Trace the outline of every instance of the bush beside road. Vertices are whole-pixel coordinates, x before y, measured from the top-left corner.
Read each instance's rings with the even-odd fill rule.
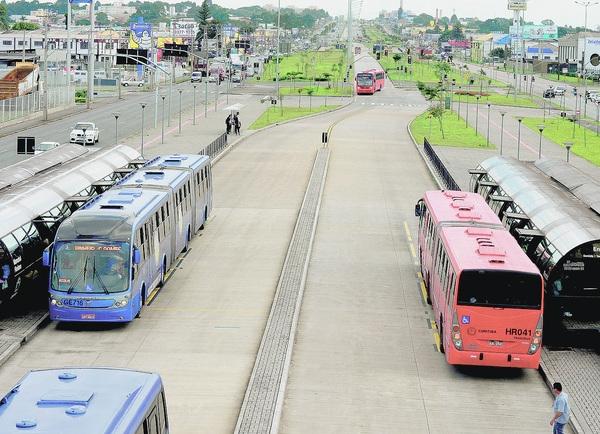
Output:
[[[488,103],[499,106],[510,106],[528,108],[539,108],[540,106],[532,98],[527,95],[518,95],[516,99],[514,98],[514,94],[501,94],[497,92],[491,91],[488,93],[484,92],[479,101],[479,104],[484,106]],[[476,104],[477,100],[476,95],[469,95],[463,94],[459,96],[456,92],[454,98],[455,104],[460,99],[461,103],[466,103],[468,99],[468,104]]]
[[[295,87],[281,87],[280,90],[281,95],[290,96],[308,96],[312,90],[312,96],[351,96],[353,91],[352,86],[335,86],[327,87],[326,82],[321,85],[304,87],[300,85]]]
[[[279,76],[282,81],[295,74],[295,81],[309,81],[316,79],[323,81],[327,81],[327,75],[329,75],[329,81],[343,81],[347,66],[347,61],[345,51],[341,50],[330,50],[326,51],[315,51],[301,52],[288,56],[282,56],[279,65]],[[276,77],[276,59],[272,59],[265,67],[262,75],[261,80],[266,81],[273,81]]]

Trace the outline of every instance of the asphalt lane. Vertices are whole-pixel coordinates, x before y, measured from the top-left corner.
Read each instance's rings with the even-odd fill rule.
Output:
[[[162,118],[163,103],[159,95],[157,107],[155,92],[122,92],[123,99],[109,103],[100,100],[91,110],[87,110],[84,106],[72,113],[60,118],[46,122],[40,121],[36,126],[24,125],[23,130],[16,132],[12,132],[0,139],[0,168],[5,167],[28,157],[16,155],[16,142],[18,136],[32,136],[36,138],[36,142],[47,141],[53,141],[61,143],[68,143],[70,130],[77,122],[84,121],[95,122],[100,130],[100,139],[98,147],[115,145],[115,118],[112,113],[119,112],[118,127],[119,142],[132,135],[139,134],[141,130],[142,110],[140,103],[148,104],[144,110],[144,130],[154,125],[155,111],[158,107],[157,117],[159,126]],[[181,111],[192,108],[194,91],[192,83],[186,82],[174,86],[172,91],[171,118],[170,124],[174,125],[177,121],[180,100],[178,90],[181,89]],[[196,100],[197,110],[204,110],[205,83],[197,83]],[[165,118],[168,118],[169,108],[169,87],[161,87],[158,94],[166,96],[164,106]],[[209,109],[214,106],[215,84],[208,84],[208,105]],[[226,89],[226,85],[222,83],[218,91],[222,94]],[[219,100],[224,96],[220,95]]]

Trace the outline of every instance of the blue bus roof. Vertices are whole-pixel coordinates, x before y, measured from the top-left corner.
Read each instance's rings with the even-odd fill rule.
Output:
[[[123,187],[125,188],[112,189],[105,192],[93,199],[72,215],[81,214],[86,211],[93,212],[106,212],[111,210],[120,215],[126,214],[134,217],[139,215],[146,209],[151,207],[168,195],[168,191],[162,191],[158,189],[143,189],[132,187]]]
[[[117,184],[119,187],[124,186],[147,186],[168,187],[175,188],[185,181],[188,172],[167,167],[157,167],[155,168],[142,168],[130,174],[124,178]]]
[[[162,388],[162,382],[158,374],[119,369],[103,368],[71,368],[64,370],[53,369],[31,371],[5,396],[0,405],[0,433],[5,434],[22,434],[26,433],[45,434],[123,434],[133,432],[143,419],[147,408]]]
[[[194,169],[210,162],[210,157],[205,155],[191,154],[171,154],[169,155],[164,155],[155,157],[147,162],[144,167],[174,167]]]

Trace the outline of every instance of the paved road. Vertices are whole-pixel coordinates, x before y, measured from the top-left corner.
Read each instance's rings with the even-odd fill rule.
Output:
[[[431,310],[421,300],[410,240],[415,237],[414,202],[434,185],[420,157],[407,137],[406,124],[425,104],[418,94],[398,90],[389,85],[379,96],[357,98],[357,104],[340,111],[276,127],[247,137],[214,167],[215,210],[206,228],[192,243],[192,250],[141,319],[124,326],[71,326],[51,324],[36,335],[0,369],[0,390],[7,390],[27,369],[63,366],[115,366],[161,372],[165,384],[173,433],[231,433],[236,421],[317,150],[322,132],[336,122],[331,139],[332,157],[306,286],[280,431],[288,433],[503,432],[548,432],[551,398],[537,372],[513,370],[462,370],[448,366],[434,347],[434,337],[428,325]],[[209,120],[187,130],[164,145],[149,147],[154,152],[190,151],[200,132],[223,114],[215,113]],[[375,100],[379,105],[361,105]]]
[[[155,113],[155,94],[151,92],[129,92],[123,94],[123,100],[114,100],[110,103],[100,100],[98,104],[89,111],[83,106],[73,113],[61,118],[47,122],[36,122],[36,127],[27,122],[25,131],[13,132],[0,138],[0,167],[4,167],[26,158],[15,154],[17,136],[25,135],[36,137],[36,141],[55,141],[68,144],[70,131],[77,121],[87,121],[96,122],[100,130],[100,142],[98,146],[114,145],[115,141],[115,120],[113,113],[118,112],[120,116],[118,122],[119,140],[141,132],[142,109],[139,103],[146,103],[144,118],[145,129],[153,125]],[[171,125],[176,125],[179,106],[179,96],[178,89],[182,89],[182,109],[191,108],[193,101],[193,84],[186,82],[173,87],[173,100],[171,110]],[[197,88],[196,102],[199,113],[204,110],[205,83],[198,83]],[[165,117],[168,117],[169,87],[160,89],[160,94],[166,95],[165,104]],[[215,92],[215,84],[209,84],[209,109],[213,107]],[[159,126],[162,114],[162,101],[159,97],[158,111],[157,115]],[[220,87],[220,92],[225,91],[226,87],[223,83]]]

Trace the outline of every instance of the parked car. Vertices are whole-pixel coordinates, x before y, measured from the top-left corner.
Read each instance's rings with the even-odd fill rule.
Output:
[[[126,78],[121,80],[121,85],[125,87],[133,86],[142,87],[144,86],[145,82],[143,79],[131,78]]]
[[[543,94],[543,98],[555,98],[556,94],[554,89],[552,88],[548,88],[550,89],[546,89]]]
[[[93,145],[94,144],[99,142],[99,130],[94,123],[90,122],[78,122],[74,127],[70,133],[70,143],[77,143],[81,144],[85,146],[89,144]]]
[[[233,74],[231,78],[231,82],[236,83],[241,83],[242,79],[242,78],[240,74]]]
[[[193,71],[195,72],[192,72],[190,81],[193,83],[196,82],[202,82],[202,76],[203,76],[202,72],[198,71]]]
[[[42,142],[35,145],[34,151],[34,155],[38,155],[55,148],[61,145],[59,144],[61,143],[48,141],[46,142]]]

